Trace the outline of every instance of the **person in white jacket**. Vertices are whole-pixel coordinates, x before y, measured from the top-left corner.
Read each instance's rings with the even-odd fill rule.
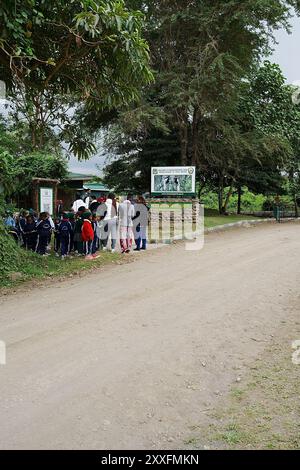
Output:
[[[107,198],[105,203],[100,205],[97,210],[97,215],[99,215],[102,220],[100,237],[103,251],[107,251],[107,245],[109,237],[111,238],[111,252],[115,252],[116,243],[117,239],[117,229],[118,213],[119,205],[117,202],[114,194],[110,193]]]
[[[80,207],[84,207],[88,209],[88,208],[83,200],[80,195],[81,194],[77,194],[76,196],[76,200],[74,202],[72,206],[72,211],[73,209],[74,213],[77,213]]]
[[[120,241],[121,249],[122,253],[129,253],[131,249],[132,245],[133,231],[133,219],[135,212],[134,206],[132,203],[132,195],[129,194],[125,200],[120,204],[119,209],[119,214],[120,236]]]

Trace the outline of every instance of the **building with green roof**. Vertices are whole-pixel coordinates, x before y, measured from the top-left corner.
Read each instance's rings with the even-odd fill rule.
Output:
[[[69,209],[72,205],[76,197],[76,193],[83,193],[90,188],[92,197],[99,198],[97,197],[106,196],[111,190],[101,182],[95,181],[96,177],[95,175],[91,175],[69,172],[67,176],[60,184],[58,188],[58,192],[57,199],[63,201],[63,205],[65,210]]]

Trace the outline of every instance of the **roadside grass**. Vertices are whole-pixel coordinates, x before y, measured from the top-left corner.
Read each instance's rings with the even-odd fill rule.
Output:
[[[205,228],[210,228],[221,225],[247,220],[251,220],[260,219],[257,217],[253,216],[239,215],[231,214],[227,216],[223,215],[220,215],[217,210],[211,209],[205,209],[205,213],[204,224]]]
[[[194,430],[184,443],[194,448],[227,449],[239,450],[243,449],[258,450],[262,449],[266,450],[270,449],[291,450],[300,449],[300,383],[299,376],[300,366],[292,364],[291,333],[293,338],[300,337],[299,324],[290,328],[290,333],[286,333],[282,341],[274,342],[251,367],[243,383],[233,387],[228,394],[216,408],[209,413],[207,424],[199,426],[194,426]]]
[[[27,281],[34,279],[41,279],[67,277],[94,270],[111,263],[121,264],[122,257],[119,253],[102,252],[97,259],[90,261],[85,260],[84,257],[77,257],[69,258],[63,261],[51,253],[48,257],[43,257],[34,253],[25,252],[24,257],[24,262],[20,264],[18,271],[21,275],[19,279],[13,280],[9,276],[0,278],[0,288],[8,288],[15,287]]]
[[[34,279],[40,279],[66,277],[92,270],[109,263],[118,263],[123,258],[119,253],[112,254],[108,252],[105,253],[101,252],[98,259],[91,261],[87,261],[82,257],[69,258],[64,261],[54,256],[53,252],[47,257],[42,257],[34,253],[28,252],[19,247],[14,251],[18,261],[17,263],[18,267],[12,268],[6,277],[0,275],[0,289],[15,287],[27,281]],[[252,219],[255,217],[247,216],[238,216],[234,215],[226,216],[220,216],[217,210],[211,209],[205,209],[205,227],[208,228],[242,220]],[[15,272],[20,273],[19,278],[13,280],[10,275]],[[180,231],[181,234],[181,226]]]

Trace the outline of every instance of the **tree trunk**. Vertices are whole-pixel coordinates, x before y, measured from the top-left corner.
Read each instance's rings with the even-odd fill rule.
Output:
[[[223,176],[219,178],[218,196],[218,202],[219,210],[219,214],[222,214],[223,206],[223,199],[224,185]]]
[[[179,133],[180,137],[181,153],[181,164],[182,166],[186,166],[188,161],[188,131],[186,123],[181,123],[180,127],[180,131]]]
[[[192,135],[192,157],[191,159],[192,165],[196,165],[197,163],[199,151],[199,144],[198,140],[199,136],[198,134],[199,132],[199,114],[198,110],[195,109],[193,114]]]
[[[32,122],[30,125],[31,138],[32,148],[35,149],[36,147],[36,129],[34,124]]]
[[[295,170],[293,167],[289,172],[289,176],[290,184],[292,188],[292,192],[294,204],[295,213],[295,217],[298,218],[299,214],[298,206],[297,201],[297,194],[295,176]]]
[[[201,185],[199,185],[198,194],[198,199],[200,200],[202,192],[203,191],[205,187],[205,183]]]
[[[299,216],[299,211],[297,201],[297,196],[295,193],[294,198],[295,213],[295,217],[298,218]]]
[[[227,210],[227,207],[233,191],[233,180],[232,180],[230,188],[228,193],[227,194],[226,199],[222,208],[222,213],[225,214],[226,214]]]
[[[239,215],[241,214],[241,210],[242,196],[242,189],[240,185],[238,187],[238,199],[237,210],[237,214]]]

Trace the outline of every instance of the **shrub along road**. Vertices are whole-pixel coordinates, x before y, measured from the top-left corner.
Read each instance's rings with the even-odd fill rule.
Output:
[[[104,271],[92,273],[83,278],[73,279],[1,298],[0,339],[7,344],[7,364],[0,366],[0,448],[178,448],[212,446],[262,445],[243,441],[240,422],[228,422],[217,438],[207,433],[207,425],[217,426],[225,423],[218,407],[229,410],[237,421],[242,418],[231,407],[232,392],[238,400],[245,391],[236,391],[236,387],[248,383],[253,364],[262,372],[267,369],[264,359],[275,343],[281,346],[287,366],[287,375],[277,393],[278,406],[294,393],[288,378],[295,370],[290,361],[292,340],[300,339],[299,320],[299,278],[300,274],[299,249],[299,224],[290,223],[279,225],[268,225],[208,234],[203,251],[185,251],[182,243],[149,252],[134,263],[107,267]],[[275,427],[280,436],[287,431],[277,408]],[[297,412],[289,401],[292,415],[297,423]],[[267,407],[268,395],[257,394]],[[282,335],[283,321],[286,329]]]

